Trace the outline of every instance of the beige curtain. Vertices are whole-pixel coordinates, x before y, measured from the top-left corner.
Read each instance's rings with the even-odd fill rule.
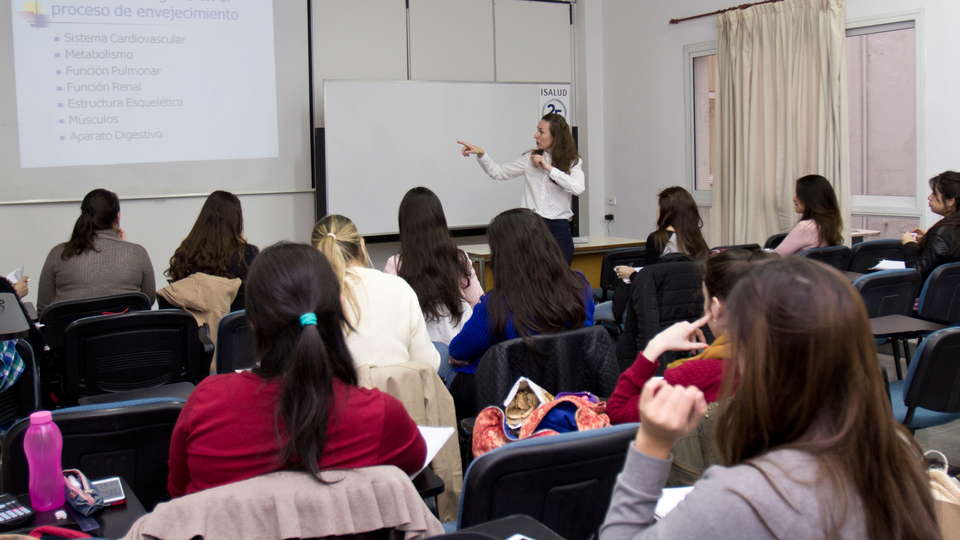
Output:
[[[849,245],[850,204],[844,0],[787,0],[718,15],[716,115],[715,179],[711,225],[714,244],[763,243],[768,236],[789,230],[798,219],[792,203],[796,178],[809,174],[821,174],[831,181],[838,197],[845,224],[844,237]]]

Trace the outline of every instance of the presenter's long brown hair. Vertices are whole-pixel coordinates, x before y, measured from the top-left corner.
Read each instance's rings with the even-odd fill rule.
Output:
[[[709,256],[709,249],[701,231],[703,224],[697,205],[691,194],[679,185],[663,189],[658,195],[659,216],[657,222],[658,227],[654,234],[654,247],[661,253],[668,243],[670,235],[669,227],[673,227],[679,253],[701,260]]]
[[[519,334],[530,347],[530,336],[534,333],[554,332],[583,326],[586,319],[585,294],[589,286],[580,274],[570,269],[559,247],[541,217],[527,209],[513,209],[501,213],[491,221],[488,231],[488,239],[491,251],[491,264],[494,276],[494,287],[486,296],[486,308],[492,319],[494,334],[500,340],[505,340],[509,317]]]
[[[935,539],[940,537],[921,450],[908,431],[895,421],[877,362],[876,348],[863,302],[848,280],[832,268],[811,260],[795,257],[756,265],[735,287],[727,303],[732,356],[739,369],[727,372],[723,391],[728,394],[736,379],[739,387],[718,419],[717,440],[725,465],[748,464],[772,450],[793,449],[813,454],[821,464],[817,487],[834,508],[820,508],[824,515],[835,515],[834,531],[825,531],[826,538],[834,538],[849,511],[857,507],[844,494],[854,492],[862,501],[869,539]]]
[[[230,264],[233,257],[238,256],[240,266],[245,266],[244,253],[248,245],[243,236],[243,219],[241,203],[238,197],[229,192],[217,190],[210,194],[204,203],[193,227],[169,261],[170,266],[163,274],[172,281],[177,281],[195,272],[200,272],[210,275],[228,278],[236,278],[230,271]]]
[[[569,174],[571,169],[580,159],[572,133],[572,131],[565,118],[559,114],[551,113],[543,116],[541,120],[549,122],[550,127],[550,133],[553,138],[552,146],[550,150],[551,162],[553,166],[568,174]],[[545,151],[537,149],[530,152],[533,154],[542,155]]]

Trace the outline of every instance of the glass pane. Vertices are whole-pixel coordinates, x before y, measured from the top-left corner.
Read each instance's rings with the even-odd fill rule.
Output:
[[[916,196],[916,93],[914,28],[846,37],[848,85],[851,193],[856,195]]]
[[[715,55],[695,57],[693,61],[694,78],[694,116],[696,175],[696,190],[711,190],[713,182],[713,166],[712,162],[714,145],[714,108],[717,72]]]
[[[913,217],[913,218],[878,216],[852,216],[851,221],[851,228],[879,231],[880,235],[866,236],[863,240],[892,239],[900,239],[904,233],[919,227],[919,218]]]

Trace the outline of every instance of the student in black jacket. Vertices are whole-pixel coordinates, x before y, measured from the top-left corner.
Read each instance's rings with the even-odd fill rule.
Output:
[[[906,266],[918,270],[924,282],[939,265],[954,262],[960,262],[960,212],[957,212],[957,205],[960,200],[960,172],[947,171],[930,179],[931,193],[928,197],[928,205],[933,212],[944,217],[925,232],[918,228],[903,234],[902,238],[904,259]]]

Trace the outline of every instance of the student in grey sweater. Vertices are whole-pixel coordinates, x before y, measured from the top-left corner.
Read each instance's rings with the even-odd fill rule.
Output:
[[[123,231],[119,226],[119,199],[115,193],[102,189],[96,189],[86,195],[81,205],[81,216],[77,219],[70,241],[56,246],[50,251],[42,269],[38,290],[37,310],[42,311],[47,305],[59,301],[103,296],[132,292],[144,292],[153,302],[157,296],[153,266],[145,249],[140,245],[128,242]]]
[[[707,410],[702,392],[694,387],[674,387],[661,380],[650,380],[644,387],[639,406],[641,425],[618,480],[599,540],[628,540],[653,538],[734,539],[821,539],[825,538],[932,539],[941,538],[920,448],[910,434],[894,421],[877,362],[876,350],[865,309],[856,291],[838,272],[812,260],[794,258],[758,264],[735,288],[728,303],[729,333],[734,354],[729,365],[739,367],[725,374],[725,394],[735,387],[736,393],[717,418],[716,441],[725,465],[710,467],[685,500],[658,522],[653,513],[668,475],[674,442],[694,429]],[[668,350],[693,350],[706,346],[696,342],[695,331],[707,322],[709,315],[694,323],[677,323],[654,338],[647,347]]]

